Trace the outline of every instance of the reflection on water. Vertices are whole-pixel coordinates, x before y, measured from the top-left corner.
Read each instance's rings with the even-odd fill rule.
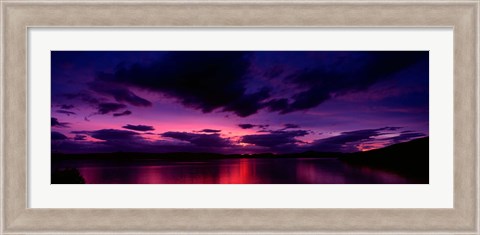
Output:
[[[409,180],[394,173],[368,168],[348,165],[337,159],[330,158],[318,159],[297,158],[267,159],[241,158],[243,159],[222,159],[199,161],[176,161],[154,160],[121,161],[103,160],[65,160],[53,162],[52,169],[73,168],[78,169],[80,173],[88,184],[353,184],[357,183],[370,184],[382,184],[414,183]]]

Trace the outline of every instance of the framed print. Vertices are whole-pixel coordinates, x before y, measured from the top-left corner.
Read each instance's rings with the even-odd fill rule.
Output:
[[[428,51],[51,51],[51,137],[51,184],[309,184],[429,184],[428,126]],[[80,66],[87,62],[95,67],[102,64],[106,72],[117,66],[112,73],[97,71],[91,80],[88,67]],[[118,60],[127,65],[128,58],[143,58],[134,64],[119,68],[117,63],[108,66],[108,61]],[[384,91],[394,86],[398,95],[389,95]],[[348,95],[359,95],[367,98],[356,97],[354,103],[348,100]],[[370,129],[372,121],[384,126]],[[374,155],[389,155],[386,161]],[[347,98],[344,102],[339,99],[331,100],[333,96]],[[404,123],[404,127],[392,126],[393,123]],[[352,73],[357,79],[351,81]],[[69,83],[65,76],[72,77]]]
[[[2,10],[2,232],[7,234],[52,233],[408,233],[478,233],[478,58],[479,54],[478,1],[453,1],[323,2],[248,1],[216,2],[195,1],[181,2],[156,1],[148,2],[122,1],[95,2],[2,1]]]

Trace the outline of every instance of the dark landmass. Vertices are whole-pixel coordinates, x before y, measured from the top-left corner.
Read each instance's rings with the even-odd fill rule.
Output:
[[[85,180],[78,170],[79,169],[72,168],[68,168],[66,169],[61,169],[53,171],[52,174],[51,183],[54,184],[85,184]]]
[[[397,173],[404,176],[415,179],[420,183],[429,183],[429,137],[425,137],[406,142],[393,145],[380,149],[363,152],[350,153],[340,157],[341,160],[352,165],[365,166],[372,168],[376,168]]]

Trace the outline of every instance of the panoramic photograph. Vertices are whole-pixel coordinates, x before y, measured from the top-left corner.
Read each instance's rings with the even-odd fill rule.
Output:
[[[51,51],[51,184],[429,184],[429,51]]]

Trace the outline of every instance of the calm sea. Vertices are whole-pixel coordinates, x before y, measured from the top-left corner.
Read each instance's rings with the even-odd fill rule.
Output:
[[[305,158],[290,158],[264,159],[243,158],[239,159],[220,159],[196,161],[146,160],[90,160],[61,160],[53,162],[52,169],[71,168],[77,168],[87,184],[394,184],[415,183],[410,180],[395,173],[387,171],[365,167],[353,166],[334,158],[321,158],[317,159]]]

